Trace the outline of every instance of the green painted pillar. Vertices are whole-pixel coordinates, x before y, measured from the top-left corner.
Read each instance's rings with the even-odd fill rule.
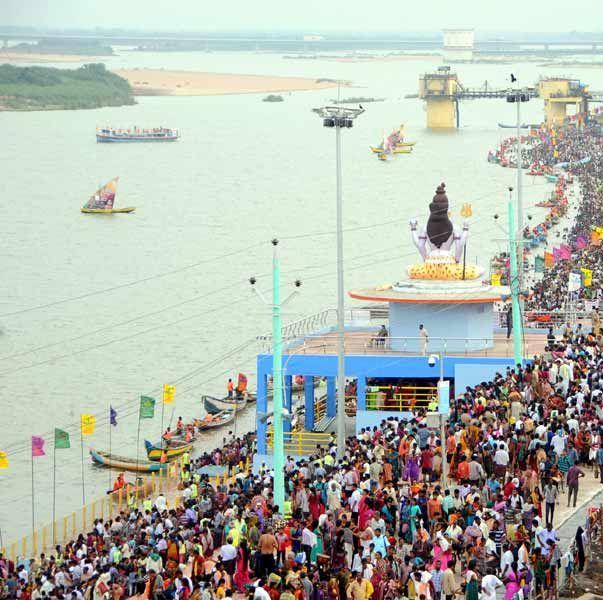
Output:
[[[509,244],[510,266],[510,282],[512,301],[512,317],[513,321],[512,328],[514,356],[514,360],[515,366],[522,363],[522,339],[523,335],[521,314],[519,300],[520,283],[518,273],[518,245],[516,241],[515,216],[515,209],[513,203],[509,200],[508,208]]]
[[[273,297],[272,302],[273,314],[272,329],[273,351],[273,415],[274,433],[273,456],[274,478],[274,502],[282,513],[284,509],[285,492],[284,479],[284,451],[283,428],[283,415],[282,411],[283,403],[282,354],[282,331],[280,297],[280,261],[278,255],[278,240],[273,240]]]

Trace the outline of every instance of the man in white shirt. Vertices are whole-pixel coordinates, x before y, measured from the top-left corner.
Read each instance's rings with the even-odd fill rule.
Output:
[[[349,504],[352,515],[353,520],[356,524],[358,521],[358,510],[360,501],[362,497],[362,494],[355,483],[352,487],[353,491],[349,499]]]
[[[253,595],[254,600],[271,600],[271,598],[267,591],[264,589],[263,584],[266,580],[260,579],[254,592],[254,597]]]
[[[558,458],[566,447],[566,437],[562,429],[559,429],[551,439],[551,445]]]
[[[503,444],[499,444],[498,449],[495,453],[493,459],[497,474],[504,474],[507,468],[510,458],[508,452],[504,448]]]
[[[161,513],[167,510],[167,502],[166,497],[162,494],[164,493],[160,493],[156,499],[154,503],[154,505],[160,513]]]
[[[509,569],[510,569],[514,561],[514,556],[512,551],[509,545],[505,544],[503,548],[504,551],[501,557],[501,577],[505,578],[504,577]]]
[[[483,577],[481,587],[482,591],[480,595],[480,600],[496,600],[496,589],[502,586],[503,582],[497,577],[493,573],[492,569],[488,569],[488,574]]]

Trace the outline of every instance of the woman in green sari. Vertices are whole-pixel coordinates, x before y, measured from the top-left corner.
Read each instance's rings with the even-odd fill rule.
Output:
[[[310,557],[311,563],[316,564],[318,554],[323,554],[324,545],[323,542],[323,535],[317,521],[314,521],[314,527],[313,532],[316,537],[316,543],[312,548]]]

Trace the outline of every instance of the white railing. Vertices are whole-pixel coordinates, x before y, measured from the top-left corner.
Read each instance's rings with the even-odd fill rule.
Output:
[[[542,310],[533,310],[525,309],[524,328],[535,329],[547,329],[552,326],[555,329],[562,328],[568,322],[573,325],[577,322],[586,322],[590,323],[591,319],[592,311],[578,310],[564,310],[566,309],[548,311]],[[507,313],[504,311],[494,311],[494,326],[500,328],[506,328],[507,324]]]
[[[502,337],[491,338],[429,337],[427,343],[420,337],[390,337],[380,338],[376,332],[368,332],[361,334],[346,334],[344,344],[346,354],[380,354],[384,353],[401,354],[420,354],[440,353],[444,356],[448,355],[455,356],[466,354],[485,356],[513,357],[513,340]],[[305,338],[292,351],[297,355],[302,354],[331,354],[337,351],[337,338],[334,334],[309,336]],[[526,343],[524,353],[528,351]]]
[[[303,338],[315,332],[319,332],[336,323],[337,315],[337,310],[329,308],[314,314],[305,317],[287,324],[282,327],[282,337],[284,341],[288,341]],[[262,344],[263,350],[269,352],[272,347],[272,333],[257,336],[257,340]]]
[[[287,324],[282,327],[282,338],[285,343],[304,338],[313,334],[318,334],[336,326],[337,320],[337,311],[333,308],[329,308],[324,310]],[[371,309],[367,308],[353,308],[349,309],[345,309],[344,319],[346,327],[353,326],[370,326],[373,322],[373,313]],[[272,334],[268,333],[257,337],[256,339],[261,342],[264,351],[270,351],[272,346]]]

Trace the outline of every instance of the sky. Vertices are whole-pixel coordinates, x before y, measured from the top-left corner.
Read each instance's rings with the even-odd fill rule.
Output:
[[[436,31],[448,27],[471,27],[477,30],[502,31],[601,31],[602,0],[581,0],[579,10],[572,10],[571,4],[564,0],[382,0],[378,2],[363,0],[174,0],[167,2],[160,0],[0,0],[0,26],[24,26],[62,28],[118,27],[132,29],[204,31],[235,30],[290,30],[310,32],[330,31]]]

